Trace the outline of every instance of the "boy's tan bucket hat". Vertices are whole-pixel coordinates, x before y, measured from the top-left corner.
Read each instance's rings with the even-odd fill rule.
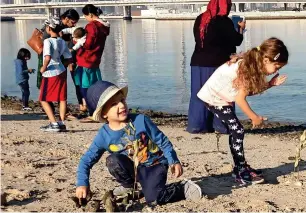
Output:
[[[122,88],[117,87],[116,85],[110,82],[106,81],[97,81],[96,83],[89,87],[86,97],[86,101],[89,108],[90,109],[95,109],[95,110],[92,117],[95,121],[103,122],[107,121],[102,117],[101,113],[102,114],[103,107],[108,100],[109,100],[115,95],[119,92],[123,93],[124,97],[127,97],[128,91],[128,86],[126,86]]]

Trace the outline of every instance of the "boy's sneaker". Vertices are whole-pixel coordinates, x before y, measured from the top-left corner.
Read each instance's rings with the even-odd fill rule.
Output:
[[[251,172],[246,168],[236,174],[235,177],[235,181],[241,185],[256,184],[262,183],[264,182],[264,178],[261,176],[256,175],[256,174]]]
[[[47,132],[59,132],[60,130],[60,128],[58,124],[54,124],[50,123],[48,125],[40,127],[40,130]]]
[[[62,121],[58,121],[57,123],[59,126],[61,132],[66,132],[67,130],[66,126]]]
[[[24,107],[23,106],[22,111],[32,111],[33,109],[29,107]]]
[[[185,180],[180,183],[184,186],[184,193],[186,200],[191,201],[199,201],[202,197],[202,193],[201,189],[197,184],[190,180]]]
[[[129,193],[133,193],[133,188],[126,188],[121,185],[117,187],[115,187],[115,189],[113,191],[113,195],[118,197],[127,195]]]
[[[59,124],[59,128],[61,132],[66,132],[67,130],[66,125],[64,124]]]

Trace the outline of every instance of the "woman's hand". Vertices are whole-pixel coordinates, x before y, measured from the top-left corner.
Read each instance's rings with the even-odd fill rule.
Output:
[[[183,169],[180,163],[178,163],[170,165],[171,172],[174,176],[176,178],[180,177],[183,173]]]
[[[42,66],[40,70],[41,73],[44,73],[46,71],[46,67]]]
[[[239,33],[242,34],[243,34],[244,31],[246,27],[246,21],[240,21],[238,22],[239,28]]]
[[[246,27],[246,21],[239,21],[238,24],[240,28],[240,30],[242,30],[243,31]]]
[[[82,198],[86,198],[86,197],[90,190],[89,187],[85,186],[80,186],[76,188],[76,197],[80,199]]]
[[[287,77],[288,76],[283,75],[279,75],[279,73],[278,73],[269,81],[269,85],[270,87],[274,86],[278,86],[282,84],[286,81]]]
[[[71,72],[75,71],[74,70],[74,64],[72,63],[71,62],[68,66],[68,68],[70,71]]]

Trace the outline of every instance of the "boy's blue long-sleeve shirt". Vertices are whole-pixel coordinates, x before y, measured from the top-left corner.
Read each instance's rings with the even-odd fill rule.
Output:
[[[19,84],[25,81],[29,80],[28,68],[27,65],[26,61],[20,60],[21,59],[16,59],[15,61],[14,59],[15,67],[16,83]]]
[[[97,163],[105,151],[112,153],[117,153],[128,155],[128,151],[122,148],[128,144],[128,141],[132,141],[139,138],[142,142],[140,143],[142,148],[140,152],[146,157],[140,161],[140,165],[150,166],[156,163],[156,162],[171,165],[179,162],[177,155],[170,141],[147,116],[140,114],[130,114],[128,119],[130,120],[135,129],[135,135],[128,135],[126,128],[117,131],[111,130],[108,124],[103,125],[96,136],[93,142],[85,154],[81,157],[77,172],[77,186],[89,186],[89,180],[90,170],[96,162]]]

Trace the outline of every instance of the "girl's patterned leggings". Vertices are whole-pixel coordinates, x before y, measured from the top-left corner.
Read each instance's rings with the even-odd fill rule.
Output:
[[[217,117],[221,120],[228,129],[229,131],[229,144],[230,148],[233,158],[235,166],[240,170],[241,169],[246,165],[246,161],[245,161],[243,145],[244,135],[244,129],[242,125],[238,119],[232,106],[212,106],[205,103],[206,107]]]

